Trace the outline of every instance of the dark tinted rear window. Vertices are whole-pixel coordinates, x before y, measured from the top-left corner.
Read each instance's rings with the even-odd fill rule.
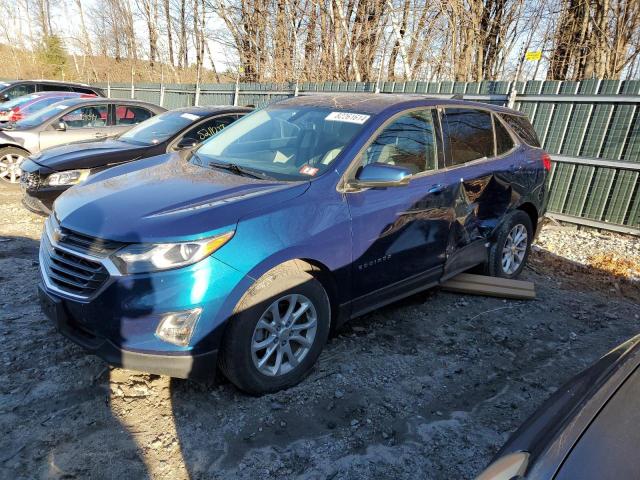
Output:
[[[48,91],[65,92],[69,92],[70,90],[69,86],[57,84],[43,83],[44,84],[39,84],[39,91]]]
[[[494,144],[492,120],[490,113],[485,111],[462,108],[449,108],[445,110],[445,121],[451,149],[452,165],[458,165],[485,157],[490,157],[494,156]]]
[[[83,94],[96,94],[96,92],[90,88],[78,87],[73,86],[72,89],[72,91]]]
[[[536,147],[541,147],[536,133],[529,121],[527,117],[507,114],[501,114],[501,117],[507,124],[518,136],[522,141],[531,146]]]
[[[496,154],[501,155],[507,152],[513,148],[514,142],[511,136],[499,119],[496,116],[494,119],[494,125],[496,137]]]

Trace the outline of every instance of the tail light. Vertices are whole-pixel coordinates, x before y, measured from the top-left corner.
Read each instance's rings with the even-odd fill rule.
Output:
[[[548,172],[551,170],[551,158],[549,154],[545,152],[542,156],[542,161],[544,169]]]
[[[13,108],[9,113],[9,120],[13,122],[15,122],[22,119],[22,115],[19,108]]]

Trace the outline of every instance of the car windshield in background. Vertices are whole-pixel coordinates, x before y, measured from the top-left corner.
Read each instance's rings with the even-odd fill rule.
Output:
[[[30,128],[41,124],[49,120],[71,105],[64,102],[57,103],[43,109],[19,121],[14,124],[16,128]]]
[[[151,118],[141,123],[119,137],[119,139],[126,142],[147,145],[157,144],[166,140],[184,128],[201,118],[199,115],[177,111],[169,111]]]
[[[253,113],[227,127],[205,142],[197,151],[191,162],[205,167],[220,168],[221,164],[229,164],[241,169],[253,171],[281,180],[306,180],[325,172],[342,150],[356,135],[370,116],[365,114],[333,111],[308,107],[300,108],[279,108],[276,106]],[[237,168],[231,171],[239,172]]]

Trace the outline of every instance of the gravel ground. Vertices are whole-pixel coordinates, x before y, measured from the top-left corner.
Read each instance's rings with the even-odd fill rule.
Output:
[[[526,302],[453,294],[436,289],[412,297],[351,322],[331,339],[311,376],[296,388],[259,398],[245,396],[228,383],[202,384],[108,368],[57,333],[38,308],[35,287],[38,280],[37,247],[43,220],[21,209],[18,190],[0,186],[0,377],[0,478],[184,479],[261,478],[357,479],[472,478],[525,418],[562,383],[622,341],[639,332],[640,292],[635,268],[640,262],[639,239],[551,226],[542,234],[524,278],[536,282],[538,299]],[[627,260],[614,268],[593,257],[599,252]]]

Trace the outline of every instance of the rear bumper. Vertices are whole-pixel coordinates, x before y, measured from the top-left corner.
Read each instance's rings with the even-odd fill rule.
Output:
[[[101,358],[110,365],[143,372],[179,378],[211,378],[215,374],[217,362],[217,350],[194,354],[189,352],[172,354],[160,354],[134,351],[121,348],[110,340],[97,336],[72,317],[65,306],[63,300],[48,293],[41,282],[38,286],[40,304],[44,312],[62,334],[91,353]]]

